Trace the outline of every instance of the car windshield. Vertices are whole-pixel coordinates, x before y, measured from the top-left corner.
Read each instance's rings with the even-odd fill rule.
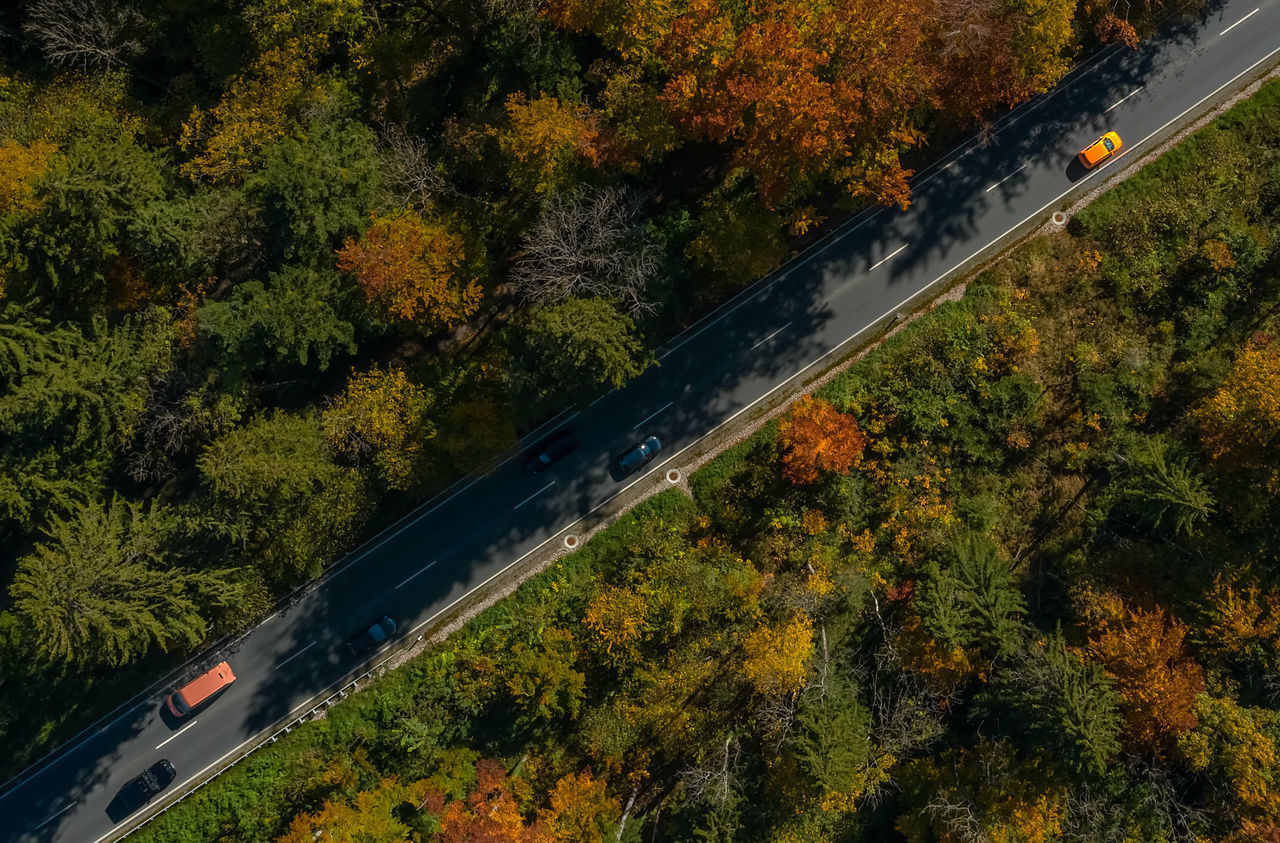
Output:
[[[1112,141],[1108,138],[1103,138],[1102,142],[1107,151],[1109,152],[1114,150],[1114,146]]]
[[[188,713],[190,709],[181,693],[176,692],[171,696],[173,707],[178,713],[184,715]]]
[[[380,623],[374,625],[369,631],[369,638],[375,643],[380,643],[386,639],[386,633],[382,624]]]

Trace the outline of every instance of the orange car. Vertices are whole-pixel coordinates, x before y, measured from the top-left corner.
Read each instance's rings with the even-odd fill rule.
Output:
[[[1122,140],[1116,132],[1112,131],[1106,133],[1079,153],[1078,160],[1087,169],[1092,169],[1116,153],[1122,146]]]

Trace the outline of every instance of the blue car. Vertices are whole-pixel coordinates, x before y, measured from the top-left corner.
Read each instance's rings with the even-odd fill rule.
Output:
[[[617,467],[624,474],[628,474],[652,460],[661,449],[661,441],[655,436],[650,435],[621,454],[617,458]]]
[[[397,626],[394,620],[389,617],[384,616],[373,623],[347,642],[348,649],[355,655],[362,655],[377,649],[387,643],[396,632]]]

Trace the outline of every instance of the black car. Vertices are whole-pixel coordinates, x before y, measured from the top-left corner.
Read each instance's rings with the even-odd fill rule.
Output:
[[[653,459],[661,447],[660,440],[655,436],[650,435],[618,456],[616,461],[618,469],[624,474],[628,474]]]
[[[141,808],[173,782],[176,775],[175,768],[169,760],[161,759],[137,776],[126,783],[120,791],[117,798],[130,812]]]
[[[396,632],[397,626],[394,620],[389,617],[383,616],[368,626],[356,636],[347,642],[347,646],[352,653],[356,655],[365,654],[377,649],[387,643]]]
[[[528,451],[525,456],[524,463],[526,470],[535,473],[541,472],[570,453],[578,447],[579,439],[567,428],[544,440]]]

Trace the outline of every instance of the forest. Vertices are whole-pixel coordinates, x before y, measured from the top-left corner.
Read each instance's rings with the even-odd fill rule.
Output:
[[[1191,12],[1200,4],[1128,5],[1122,17],[1105,0],[758,0],[607,0],[26,0],[0,9],[0,569],[0,769],[10,775],[203,646],[243,631],[363,539],[509,448],[542,420],[636,376],[663,342],[858,208],[907,204],[912,170],[1013,105],[1048,89],[1078,60],[1107,44],[1134,45],[1169,14]]]
[[[1274,81],[1072,218],[1067,230],[1030,239],[968,283],[964,296],[931,309],[743,442],[637,508],[436,646],[236,766],[138,832],[145,843],[279,840],[600,841],[905,841],[909,843],[1195,841],[1238,843],[1280,840],[1280,370],[1280,81]]]

